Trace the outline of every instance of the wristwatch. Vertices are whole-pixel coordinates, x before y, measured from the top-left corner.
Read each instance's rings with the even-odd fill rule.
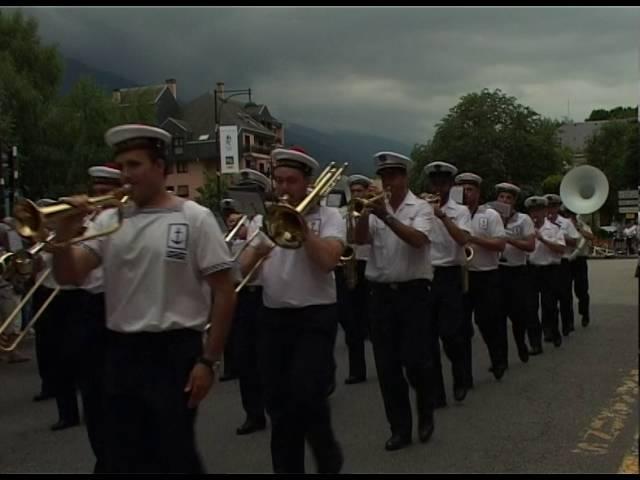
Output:
[[[387,213],[384,217],[383,221],[386,223],[388,223],[391,219],[395,218],[392,213]]]
[[[201,356],[197,359],[197,363],[207,366],[213,373],[219,373],[219,372],[221,364],[220,360],[214,361],[203,356]]]

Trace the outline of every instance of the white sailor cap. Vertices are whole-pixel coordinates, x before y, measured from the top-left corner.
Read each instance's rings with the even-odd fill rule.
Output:
[[[107,164],[103,166],[93,166],[88,169],[88,173],[95,181],[105,179],[111,181],[119,181],[121,177],[121,172],[119,168],[114,164]]]
[[[516,196],[520,193],[521,189],[517,186],[513,184],[507,182],[503,182],[498,184],[497,185],[496,183],[495,188],[498,193],[503,192],[510,193]]]
[[[229,209],[236,210],[237,208],[237,203],[234,199],[228,198],[226,198],[221,200],[220,205],[221,210]]]
[[[376,172],[389,168],[398,168],[402,169],[406,171],[411,167],[413,163],[411,159],[403,155],[393,152],[386,151],[384,152],[379,152],[374,155],[375,166],[376,168]]]
[[[424,173],[428,175],[437,174],[448,174],[453,177],[457,174],[458,170],[454,165],[444,162],[440,161],[436,161],[430,163],[426,165],[424,169]]]
[[[531,196],[526,199],[524,203],[525,208],[530,209],[543,207],[547,207],[548,203],[546,198],[541,196]]]
[[[363,175],[357,174],[355,174],[348,177],[348,185],[350,186],[355,184],[359,184],[363,185],[367,187],[371,185],[373,181],[369,178]]]
[[[236,174],[234,180],[236,184],[245,184],[249,183],[256,184],[261,187],[262,187],[265,192],[271,191],[271,180],[266,176],[260,172],[252,169],[245,168],[240,170],[238,174]]]
[[[562,200],[560,196],[556,194],[549,194],[545,195],[545,197],[549,206],[555,206],[560,205],[562,204]]]
[[[311,176],[318,169],[319,165],[317,161],[306,153],[301,147],[292,147],[290,148],[286,148],[274,149],[271,154],[272,158],[276,163],[274,169],[283,166],[302,170],[306,176]]]
[[[170,133],[160,128],[142,124],[127,124],[114,127],[106,132],[104,137],[106,144],[120,152],[137,148],[151,147],[162,150],[168,146],[171,142],[172,137]]]
[[[470,184],[478,186],[482,183],[482,178],[478,175],[470,172],[466,172],[460,174],[455,177],[455,183],[459,185],[462,184]]]

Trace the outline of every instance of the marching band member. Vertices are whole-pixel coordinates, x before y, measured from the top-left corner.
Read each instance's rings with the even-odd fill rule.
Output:
[[[126,209],[122,226],[113,234],[88,241],[80,246],[55,248],[53,252],[54,275],[59,283],[81,285],[93,269],[102,265],[107,309],[107,339],[105,369],[105,472],[165,472],[201,473],[203,467],[196,449],[194,426],[198,406],[213,384],[232,317],[235,299],[230,256],[219,227],[211,212],[191,201],[186,201],[165,191],[165,180],[168,164],[166,151],[172,136],[162,129],[143,125],[122,125],[111,129],[105,135],[105,140],[115,151],[114,162],[122,167],[122,182],[131,186],[130,199],[136,204]],[[56,232],[58,242],[73,237],[83,216],[89,209],[85,196],[69,198],[78,213],[58,222]],[[88,233],[101,232],[116,222],[116,211],[110,208],[96,218]],[[202,339],[204,327],[210,320],[212,325],[204,346]]]
[[[548,215],[550,222],[558,225],[564,234],[566,246],[563,253],[559,269],[561,294],[559,299],[560,309],[560,315],[562,322],[562,332],[564,336],[568,336],[574,329],[574,318],[572,286],[572,279],[570,259],[580,237],[572,222],[557,214],[562,203],[560,196],[553,194],[545,195],[548,203]]]
[[[506,244],[504,227],[500,215],[493,209],[479,205],[481,177],[472,173],[461,173],[455,179],[456,183],[464,187],[464,202],[471,212],[471,230],[470,243],[474,251],[473,257],[469,264],[469,287],[465,297],[465,363],[466,373],[469,384],[473,385],[472,368],[472,339],[473,333],[472,314],[488,349],[491,361],[491,371],[497,380],[501,379],[508,367],[507,346],[508,342],[506,320],[501,314],[501,294],[498,268],[499,262],[499,255],[504,249]]]
[[[259,324],[261,314],[263,289],[259,273],[238,293],[237,307],[232,328],[233,332],[230,338],[234,342],[233,351],[235,356],[234,363],[238,377],[242,404],[246,414],[246,421],[235,431],[239,435],[246,435],[266,428],[264,394],[258,365]],[[272,191],[271,180],[260,172],[250,169],[242,169],[237,175],[234,185],[240,187],[245,187],[258,191],[263,197]],[[248,219],[246,228],[242,228],[239,234],[236,248],[240,248],[254,232],[262,227],[262,214],[251,215]],[[229,225],[230,231],[242,215],[235,214],[235,223]]]
[[[371,316],[371,338],[380,387],[392,435],[385,444],[386,451],[397,450],[411,443],[412,417],[407,380],[415,391],[418,415],[418,436],[421,442],[427,442],[434,432],[432,375],[433,371],[433,335],[427,311],[431,281],[433,277],[430,258],[430,236],[434,220],[432,207],[409,191],[408,171],[412,163],[409,158],[392,152],[380,152],[374,156],[377,174],[381,177],[384,189],[390,192],[390,199],[380,199],[371,205],[372,217],[366,209],[356,224],[356,241],[360,244],[370,244],[371,248],[365,274],[371,289],[369,312]]]
[[[562,340],[558,327],[558,304],[562,291],[562,286],[559,271],[561,257],[565,250],[565,238],[559,226],[548,220],[547,199],[543,197],[533,196],[526,199],[525,204],[534,223],[536,238],[535,248],[529,257],[529,262],[532,267],[533,276],[532,283],[532,300],[529,305],[532,328],[528,331],[529,340],[532,348],[532,354],[542,353],[542,336],[543,332],[545,341],[553,342],[556,347],[561,346]],[[542,320],[542,328],[541,328],[538,314],[539,306],[541,306]]]
[[[528,362],[529,354],[525,339],[525,335],[530,318],[528,314],[529,310],[523,306],[522,300],[527,298],[530,289],[526,263],[526,255],[535,249],[535,231],[533,222],[529,216],[516,211],[515,207],[520,188],[513,184],[505,182],[496,184],[497,200],[511,207],[509,218],[503,218],[506,235],[506,245],[503,253],[500,258],[500,289],[502,300],[502,321],[506,325],[507,316],[511,321],[513,336],[517,347],[519,359],[523,362]]]
[[[265,256],[262,272],[264,314],[260,321],[260,363],[264,382],[266,406],[271,422],[271,451],[274,473],[304,473],[305,440],[310,444],[319,473],[337,473],[342,469],[343,457],[331,425],[331,415],[327,395],[334,376],[334,348],[337,329],[336,287],[333,271],[339,262],[345,243],[345,224],[336,208],[317,205],[304,216],[306,231],[302,247],[297,249],[281,248],[259,237],[243,253],[240,259],[243,273],[247,273]],[[318,170],[318,162],[300,149],[276,149],[272,152],[274,185],[278,197],[289,195],[288,203],[295,207],[306,197],[313,173]]]
[[[432,162],[425,166],[424,171],[428,178],[429,189],[438,197],[434,203],[434,212],[436,219],[433,224],[431,255],[434,272],[433,286],[430,297],[429,315],[438,336],[435,340],[435,372],[434,379],[436,408],[446,406],[446,400],[438,337],[442,339],[445,352],[452,366],[454,397],[456,401],[463,401],[471,385],[465,374],[463,326],[464,316],[462,265],[466,264],[464,247],[469,241],[471,229],[470,212],[466,206],[458,204],[449,194],[458,168],[446,162]]]
[[[348,351],[349,365],[349,374],[344,384],[354,384],[366,381],[366,366],[364,342],[368,328],[368,317],[367,313],[368,291],[367,284],[364,274],[369,251],[369,245],[354,245],[355,238],[347,239],[355,254],[355,260],[350,260],[355,267],[354,271],[347,271],[349,266],[340,266],[335,270],[339,316],[339,322],[343,328]],[[351,175],[348,179],[348,186],[352,198],[364,198],[371,183],[370,179],[362,175]],[[354,222],[354,218],[349,218],[348,208],[344,210],[345,222]],[[348,284],[353,281],[355,285]],[[351,279],[346,277],[352,275]]]
[[[574,253],[574,258],[570,260],[571,272],[574,291],[578,301],[578,311],[582,318],[582,326],[585,327],[590,323],[589,304],[590,299],[589,294],[588,267],[587,260],[589,256],[590,248],[590,244],[595,238],[590,227],[584,222],[573,212],[564,207],[559,212],[564,214],[564,217],[570,220],[581,237]]]

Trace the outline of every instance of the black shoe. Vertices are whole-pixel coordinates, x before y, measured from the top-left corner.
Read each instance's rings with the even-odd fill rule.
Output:
[[[553,343],[555,347],[560,347],[562,344],[562,338],[559,334],[558,336],[554,338]]]
[[[411,437],[397,434],[393,434],[387,441],[385,444],[385,449],[388,451],[392,451],[397,450],[403,448],[411,443]]]
[[[327,393],[327,397],[333,394],[336,388],[336,384],[334,380],[329,386]]]
[[[503,377],[507,367],[503,365],[498,365],[500,366],[494,366],[489,369],[493,374],[496,379],[496,380],[500,380]]]
[[[539,355],[543,353],[543,350],[541,345],[537,345],[539,346],[532,347],[529,351],[529,355],[531,356],[534,356]]]
[[[266,421],[264,418],[260,419],[250,419],[248,418],[243,425],[236,429],[237,435],[244,435],[252,433],[258,431],[266,429]]]
[[[52,394],[46,393],[41,393],[43,392],[40,393],[33,397],[33,400],[34,402],[38,402],[46,400],[55,398],[56,397]]]
[[[529,351],[528,351],[526,346],[521,347],[523,348],[518,348],[518,354],[519,358],[523,363],[527,363],[529,359]]]
[[[420,442],[425,443],[430,439],[435,429],[433,415],[432,413],[428,415],[421,419],[419,419],[418,435]]]
[[[224,373],[219,379],[219,382],[225,382],[237,379],[237,376],[233,374],[228,374]]]
[[[590,321],[590,319],[588,315],[586,315],[582,317],[582,326],[585,327],[589,325]]]
[[[462,402],[465,398],[469,389],[465,386],[455,386],[454,389],[454,399],[459,402]]]
[[[444,408],[447,406],[447,402],[446,399],[439,399],[441,400],[436,400],[434,405],[434,409]]]
[[[70,420],[60,420],[49,428],[53,431],[57,431],[73,427],[79,425],[80,423],[78,419],[77,419],[69,421]]]
[[[355,384],[360,383],[366,382],[366,376],[350,376],[343,382],[347,385]]]

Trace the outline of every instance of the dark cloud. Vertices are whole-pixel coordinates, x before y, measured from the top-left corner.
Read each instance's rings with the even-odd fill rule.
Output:
[[[191,98],[214,86],[221,79],[230,88],[253,88],[257,101],[268,103],[273,112],[283,119],[315,127],[349,129],[390,136],[412,143],[425,140],[433,133],[434,126],[461,95],[484,88],[501,88],[544,115],[555,117],[566,115],[569,101],[573,119],[583,120],[593,108],[637,104],[638,50],[640,10],[628,8],[603,9],[571,8],[449,8],[445,9],[427,8],[143,8],[42,8],[25,10],[39,19],[44,41],[58,43],[64,54],[139,82],[160,82],[169,77],[177,78],[180,97]]]

